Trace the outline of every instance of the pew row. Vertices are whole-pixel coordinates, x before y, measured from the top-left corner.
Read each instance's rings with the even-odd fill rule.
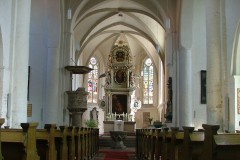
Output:
[[[97,154],[98,150],[98,138],[99,133],[98,129],[92,128],[82,128],[74,127],[60,126],[58,130],[55,124],[46,124],[44,129],[37,129],[38,123],[21,123],[22,129],[1,129],[0,136],[1,143],[0,148],[0,160],[35,160],[88,160],[92,159]],[[0,125],[4,124],[4,120],[0,120]]]
[[[171,127],[171,131],[169,131],[169,128],[155,129],[136,129],[136,155],[137,159],[145,160],[209,160],[227,160],[240,159],[240,134],[235,133],[231,133],[217,134],[219,127],[218,125],[211,125],[203,124],[203,129],[200,131],[194,131],[194,127],[190,127],[184,126],[181,132],[178,127]]]

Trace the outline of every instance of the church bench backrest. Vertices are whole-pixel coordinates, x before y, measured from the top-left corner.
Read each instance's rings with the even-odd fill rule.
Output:
[[[227,145],[231,146],[236,145],[240,145],[240,134],[217,134],[219,135],[214,135],[214,138],[216,145],[220,146],[223,145]]]
[[[161,160],[165,160],[169,159],[170,154],[171,140],[171,132],[168,130],[170,129],[166,127],[162,129],[162,145],[161,149],[162,147],[161,156]]]
[[[190,140],[193,142],[203,142],[204,140],[204,132],[194,132],[190,134]]]
[[[56,160],[57,158],[57,154],[56,147],[55,143],[56,135],[55,135],[57,131],[56,130],[57,128],[55,124],[45,124],[44,129],[41,129],[37,130],[36,135],[36,139],[37,143],[38,153],[42,160],[43,159]]]
[[[239,138],[240,140],[240,135],[238,134],[228,134],[230,133],[224,134],[217,134],[219,127],[218,125],[211,125],[203,124],[203,128],[205,129],[205,135],[204,148],[202,160],[206,159],[211,160],[223,160],[240,159],[240,143]]]
[[[161,153],[162,149],[161,146],[162,148],[162,129],[155,129],[153,134],[154,138],[153,140],[154,142],[153,146],[154,148],[154,156],[155,160],[160,160]]]
[[[214,151],[216,152],[216,160],[223,160],[236,159],[240,159],[240,135],[238,134],[217,134],[219,135],[214,135],[214,139],[215,145]]]
[[[25,138],[25,135],[22,134],[22,129],[2,129],[1,132],[1,141],[4,142],[16,142],[23,143]]]
[[[98,140],[99,130],[97,129],[71,127],[61,126],[59,131],[55,124],[46,124],[44,129],[36,129],[38,124],[39,123],[21,123],[22,129],[0,129],[0,138],[1,142],[0,149],[0,160],[4,159],[5,160],[11,160],[15,159],[28,160],[65,160],[67,159],[72,160],[76,158],[79,160],[81,157],[87,159],[92,159],[97,152],[99,147],[94,146],[99,144]],[[5,122],[0,120],[0,126]]]
[[[143,150],[144,140],[144,130],[142,129],[136,129],[136,157],[137,159],[141,159],[143,154]]]
[[[28,160],[38,160],[39,158],[38,153],[37,155],[36,140],[35,142],[36,136],[36,128],[38,124],[39,123],[21,123],[21,127],[24,129],[1,129],[1,144],[2,142],[1,149],[4,159],[5,160],[19,159]]]
[[[183,150],[181,158],[181,160],[192,159],[198,159],[201,155],[203,150],[204,138],[204,132],[194,131],[194,127],[191,127],[183,126],[184,132],[184,141]]]
[[[171,139],[170,154],[169,156],[170,160],[181,159],[182,159],[183,148],[184,138],[184,132],[179,130],[179,128],[177,127],[171,127]]]
[[[6,119],[0,118],[0,140],[1,140],[1,135],[2,125],[4,124],[5,120]],[[0,160],[3,160],[2,151],[2,146],[1,143],[2,145],[1,141],[0,142]]]

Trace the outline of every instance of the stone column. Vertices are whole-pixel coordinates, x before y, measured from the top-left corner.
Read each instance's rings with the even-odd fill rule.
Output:
[[[75,65],[75,61],[70,59],[73,57],[71,56],[70,55],[71,51],[71,47],[70,47],[72,35],[69,28],[70,24],[70,20],[67,21],[68,31],[64,33],[64,45],[63,50],[64,51],[60,52],[60,65],[59,63],[60,68],[64,68],[66,66],[70,64],[71,65]],[[72,75],[71,73],[66,71],[67,70],[61,70],[60,79],[60,84],[59,88],[61,91],[63,93],[62,91],[72,90],[72,82],[71,84],[72,79]],[[62,106],[63,108],[64,113],[63,116],[63,124],[68,124],[69,122],[69,115],[67,112],[67,108],[65,104],[66,103],[65,99],[65,95],[66,94],[61,94],[60,102],[59,106]]]
[[[59,116],[60,113],[58,111],[59,103],[59,72],[58,68],[59,64],[59,49],[57,48],[48,48],[47,70],[46,81],[46,100],[45,115],[45,119],[46,123],[57,123],[60,117]]]
[[[87,98],[88,92],[85,91],[85,88],[79,88],[75,91],[67,91],[68,97],[68,109],[71,114],[71,125],[74,126],[81,127],[82,125],[82,115],[87,109]]]
[[[28,71],[29,48],[30,17],[31,5],[31,0],[25,0],[23,1],[15,1],[14,5],[12,9],[16,12],[13,16],[12,18],[14,22],[13,23],[13,37],[14,42],[12,52],[13,50],[13,60],[12,79],[11,94],[12,121],[11,126],[15,128],[20,128],[20,122],[26,122],[27,120],[27,93]]]
[[[190,68],[192,67],[191,60],[191,56],[192,52],[189,50],[185,50],[183,47],[179,55],[179,78],[179,88],[178,95],[179,93],[178,100],[179,108],[178,112],[179,116],[179,126],[192,126],[193,119],[192,104],[192,87],[191,74],[192,72]]]
[[[47,17],[46,21],[47,25],[46,31],[47,35],[47,56],[46,77],[46,101],[44,109],[44,116],[45,122],[43,123],[49,123],[62,124],[63,120],[63,109],[61,105],[60,107],[61,101],[60,94],[62,93],[59,76],[60,77],[60,44],[61,27],[60,14],[60,4],[58,0],[51,0],[46,3],[47,11]]]
[[[206,1],[206,33],[207,39],[206,37],[207,43],[206,42],[207,48],[207,123],[210,124],[216,124],[222,126],[223,121],[222,112],[222,105],[221,84],[221,34],[222,34],[220,29],[221,25],[220,14],[221,10],[220,9],[220,5],[221,1],[217,0],[213,0],[209,1]]]
[[[0,115],[2,118],[6,118],[7,117],[3,115],[6,115],[7,111],[6,109],[4,110],[5,109],[3,108],[7,108],[7,106],[4,100],[4,94],[5,94],[3,85],[4,83],[3,84],[4,80],[4,72],[3,57],[3,46],[2,37],[1,26],[0,29]]]
[[[173,111],[178,113],[178,115],[173,114],[175,119],[179,117],[179,122],[178,126],[192,126],[193,120],[193,109],[192,102],[193,96],[192,89],[192,76],[193,72],[192,70],[193,66],[192,62],[193,60],[193,56],[192,49],[193,43],[192,39],[193,35],[192,29],[193,25],[192,19],[193,21],[193,1],[189,0],[182,0],[181,18],[180,37],[180,42],[181,46],[179,48],[179,53],[177,53],[177,60],[178,58],[177,67],[178,67],[177,84],[178,88],[173,87],[173,98],[174,100],[176,97],[176,103],[178,106],[177,110],[175,110],[173,105]],[[175,92],[179,93],[174,98]],[[174,76],[173,78],[173,84],[174,86]],[[174,102],[173,100],[173,104],[175,104]],[[177,119],[176,122],[178,121]]]

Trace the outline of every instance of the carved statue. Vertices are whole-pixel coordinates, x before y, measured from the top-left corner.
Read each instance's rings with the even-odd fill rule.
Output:
[[[99,110],[98,112],[95,106],[90,112],[90,118],[96,121],[98,121],[98,114]]]
[[[111,84],[111,74],[109,70],[106,74],[106,86],[110,86]]]
[[[134,77],[132,71],[130,71],[129,76],[129,83],[132,88],[134,85]]]
[[[169,77],[168,82],[167,86],[168,84],[168,96],[167,107],[165,117],[166,118],[166,122],[172,122],[172,79],[173,78]]]

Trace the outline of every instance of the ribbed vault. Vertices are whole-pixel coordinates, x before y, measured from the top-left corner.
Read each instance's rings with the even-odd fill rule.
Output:
[[[73,46],[79,46],[74,58],[77,61],[81,54],[88,57],[88,58],[96,53],[101,53],[103,57],[107,56],[109,54],[112,47],[117,41],[122,41],[129,46],[133,57],[140,52],[144,52],[153,58],[160,57],[161,61],[164,62],[165,52],[165,22],[168,17],[165,10],[162,8],[167,8],[168,1],[158,0],[153,0],[149,1],[143,0],[107,0],[81,1],[73,0],[69,2],[65,2],[66,8],[72,10],[72,16],[70,29],[73,36]]]

